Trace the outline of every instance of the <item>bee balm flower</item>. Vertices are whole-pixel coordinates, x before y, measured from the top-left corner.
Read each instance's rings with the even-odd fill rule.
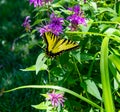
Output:
[[[77,5],[72,8],[67,9],[74,12],[71,16],[68,16],[67,19],[68,20],[71,22],[71,26],[70,27],[72,31],[78,30],[77,29],[79,24],[81,24],[85,26],[86,26],[86,18],[83,17],[83,12],[81,12],[80,8],[81,7]]]
[[[50,19],[51,19],[49,24],[41,28],[39,28],[40,35],[42,35],[46,32],[50,32],[49,31],[55,34],[56,35],[60,35],[58,34],[62,32],[62,28],[64,28],[62,26],[63,22],[63,18],[57,17],[54,13],[50,15]]]
[[[27,16],[24,21],[22,25],[24,27],[25,27],[26,32],[27,31],[30,31],[31,27],[30,25],[31,19],[30,21],[30,16]]]
[[[63,94],[54,93],[56,92],[54,90],[53,92],[48,94],[48,98],[49,96],[48,100],[50,100],[52,105],[52,106],[57,107],[60,105],[64,106],[63,105],[64,99]]]

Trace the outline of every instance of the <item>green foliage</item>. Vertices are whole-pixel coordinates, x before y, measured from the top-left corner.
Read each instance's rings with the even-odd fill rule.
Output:
[[[1,20],[0,27],[1,31],[0,34],[0,56],[2,60],[0,60],[0,77],[1,75],[0,82],[1,82],[0,89],[4,88],[9,91],[3,91],[3,94],[0,99],[0,106],[1,112],[5,112],[9,111],[16,112],[21,112],[25,110],[27,112],[31,111],[34,112],[44,112],[45,110],[48,112],[56,112],[52,106],[50,101],[45,100],[40,94],[44,94],[53,90],[57,89],[57,90],[65,92],[65,98],[64,108],[58,107],[57,112],[96,112],[100,111],[111,112],[118,112],[120,109],[120,92],[119,94],[120,86],[120,1],[116,0],[107,1],[95,0],[88,0],[85,5],[83,1],[67,0],[55,0],[50,6],[37,7],[33,10],[33,7],[28,5],[28,2],[22,1],[22,2],[11,0],[13,1],[6,1],[3,5],[0,1],[0,8],[2,16],[0,15]],[[77,4],[80,5],[85,17],[87,18],[87,26],[80,25],[77,31],[70,31],[68,27],[69,23],[65,18],[64,25],[64,30],[62,35],[61,33],[61,38],[68,38],[74,41],[78,41],[80,44],[80,48],[69,52],[65,52],[55,58],[51,58],[45,55],[45,50],[42,50],[45,48],[46,44],[38,33],[36,27],[40,26],[50,21],[49,15],[54,11],[56,15],[66,18],[72,13],[66,9]],[[22,17],[29,16],[27,15],[31,15],[32,22],[31,23],[32,28],[30,32],[25,33],[21,35],[23,33],[20,25],[24,22]],[[24,90],[14,91],[18,89],[22,89]],[[14,6],[12,2],[17,3]],[[22,88],[31,88],[33,89],[24,89]],[[28,10],[28,6],[32,8]],[[32,85],[30,86],[22,86],[24,85]],[[7,93],[7,92],[15,91],[11,93]],[[12,11],[11,15],[8,14]],[[38,88],[37,90],[32,88]],[[12,88],[16,89],[9,90]],[[2,9],[6,8],[6,10]]]

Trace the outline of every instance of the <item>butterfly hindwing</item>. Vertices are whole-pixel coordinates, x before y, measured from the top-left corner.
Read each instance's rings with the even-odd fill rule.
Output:
[[[46,50],[47,55],[51,56],[52,57],[56,56],[57,55],[58,55],[64,51],[66,51],[70,50],[74,48],[77,48],[79,46],[78,43],[75,42],[71,40],[67,39],[63,39],[59,37],[54,35],[53,33],[49,32],[45,32],[44,37],[45,41],[47,45]]]

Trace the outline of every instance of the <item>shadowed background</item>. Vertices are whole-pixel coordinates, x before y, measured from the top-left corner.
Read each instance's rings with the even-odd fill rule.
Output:
[[[36,73],[32,72],[24,72],[20,71],[20,69],[25,68],[31,65],[35,64],[36,59],[39,52],[40,51],[36,49],[38,48],[34,46],[34,42],[31,38],[27,36],[23,38],[19,37],[24,33],[25,33],[24,29],[21,25],[23,22],[25,17],[32,14],[30,14],[33,7],[31,6],[30,8],[29,3],[27,0],[0,0],[0,90],[4,88],[5,90],[13,88],[19,86],[30,84],[39,84],[40,80],[39,75],[37,76],[33,75]],[[40,90],[26,89],[25,90],[21,90],[9,93],[3,94],[5,95],[0,96],[0,112],[37,112],[39,111],[31,107],[31,104],[36,104],[40,103]]]

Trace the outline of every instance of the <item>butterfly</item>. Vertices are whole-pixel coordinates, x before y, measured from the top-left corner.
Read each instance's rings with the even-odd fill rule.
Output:
[[[79,44],[78,43],[68,39],[62,38],[61,38],[58,36],[57,36],[51,32],[45,32],[43,36],[44,39],[47,45],[46,50],[46,54],[51,57],[54,57],[60,54],[65,51],[66,51],[79,47]]]

